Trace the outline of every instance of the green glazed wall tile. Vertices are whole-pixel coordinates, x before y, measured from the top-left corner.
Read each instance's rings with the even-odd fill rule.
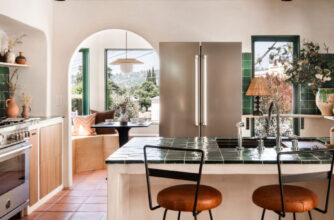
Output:
[[[4,110],[5,108],[4,101],[8,98],[9,90],[8,86],[6,82],[8,82],[9,76],[9,69],[6,67],[0,67],[0,117],[6,116],[5,115]]]

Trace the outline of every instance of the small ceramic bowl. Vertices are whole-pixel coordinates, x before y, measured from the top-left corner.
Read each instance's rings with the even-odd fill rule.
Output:
[[[130,119],[131,123],[135,123],[133,124],[138,123],[138,118],[132,118]]]
[[[105,123],[107,124],[111,124],[115,121],[112,119],[105,119]]]
[[[139,118],[138,121],[139,124],[144,124],[146,121],[146,119],[144,118]]]

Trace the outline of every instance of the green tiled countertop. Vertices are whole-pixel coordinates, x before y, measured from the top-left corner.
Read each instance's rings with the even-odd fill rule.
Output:
[[[240,152],[234,148],[219,148],[215,137],[193,138],[175,138],[153,137],[144,137],[142,138],[132,138],[129,142],[112,154],[105,160],[106,164],[139,164],[144,163],[143,148],[145,145],[164,146],[182,148],[192,148],[201,149],[204,151],[205,155],[204,159],[206,164],[276,164],[277,151],[272,148],[266,148],[264,152],[260,154],[256,148],[246,148]],[[199,155],[195,153],[189,152],[170,151],[153,149],[148,149],[148,158],[150,162],[162,164],[164,163],[169,164],[173,163],[184,164],[190,164],[199,163]],[[282,155],[281,159],[283,163],[296,164],[324,164],[330,163],[330,155],[325,153],[313,153],[315,154],[303,153],[305,154],[293,155]],[[326,138],[318,138],[317,140],[324,142]],[[291,151],[290,148],[285,148],[284,151]]]

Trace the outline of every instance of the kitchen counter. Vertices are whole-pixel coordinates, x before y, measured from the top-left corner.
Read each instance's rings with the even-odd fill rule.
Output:
[[[220,148],[216,142],[216,138],[174,138],[152,137],[148,138],[134,138],[106,159],[106,164],[121,163],[129,164],[134,163],[144,163],[143,148],[145,145],[164,146],[182,148],[192,148],[201,149],[205,152],[205,157],[204,159],[206,164],[276,164],[277,151],[273,148],[266,148],[264,152],[260,153],[256,148],[246,148],[242,151],[239,151],[234,148]],[[155,163],[176,163],[191,164],[199,162],[199,157],[189,152],[167,151],[160,151],[160,153],[148,154],[149,159]],[[296,156],[294,155],[282,157],[282,163],[301,164],[313,164],[330,163],[329,155],[321,154],[310,155],[308,154]],[[324,142],[326,138],[312,138],[312,140],[316,140]],[[284,151],[291,151],[291,148],[285,148]],[[304,140],[311,140],[308,138]],[[301,142],[304,139],[300,139]]]
[[[108,169],[108,184],[107,188],[108,196],[108,220],[117,219],[128,220],[144,219],[149,220],[162,219],[163,209],[153,211],[149,210],[145,172],[143,161],[143,149],[144,145],[169,146],[183,148],[196,148],[203,149],[205,153],[205,162],[202,173],[201,184],[210,185],[222,192],[224,199],[222,205],[212,211],[214,219],[252,220],[261,218],[262,209],[252,203],[252,194],[255,189],[263,185],[278,184],[278,174],[276,162],[277,151],[272,148],[267,148],[261,155],[255,148],[249,148],[240,152],[232,148],[219,148],[216,142],[216,138],[182,138],[144,137],[142,138],[134,138],[107,158],[106,162]],[[165,169],[192,172],[198,172],[198,157],[185,153],[160,152],[155,151],[148,155],[152,162],[148,166],[160,169]],[[283,174],[294,174],[308,172],[317,172],[329,169],[329,157],[325,154],[312,155],[304,155],[293,157],[289,156],[284,158],[282,168]],[[160,178],[151,178],[153,204],[156,204],[156,193],[168,186],[190,182]],[[312,189],[319,197],[320,205],[325,198],[326,180],[301,183],[302,186]],[[327,220],[334,219],[334,209],[329,209],[328,213],[324,215],[314,212],[314,219],[320,219]],[[265,219],[277,219],[277,215],[272,212],[268,212]],[[177,212],[170,211],[167,219],[177,219]],[[182,214],[182,220],[193,219],[192,214]],[[201,213],[197,219],[208,219],[207,213]],[[308,219],[307,215],[298,214],[298,219]],[[333,198],[328,206],[333,207]],[[322,137],[319,141],[326,141]],[[286,219],[292,219],[290,215]]]

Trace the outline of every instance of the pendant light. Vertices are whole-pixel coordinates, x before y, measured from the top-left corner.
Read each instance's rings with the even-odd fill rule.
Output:
[[[126,33],[125,39],[126,45],[126,51],[125,59],[123,58],[118,59],[110,63],[112,65],[120,65],[121,72],[125,74],[132,72],[134,63],[135,64],[142,64],[144,63],[136,59],[132,58],[128,58],[127,55],[127,31]]]

